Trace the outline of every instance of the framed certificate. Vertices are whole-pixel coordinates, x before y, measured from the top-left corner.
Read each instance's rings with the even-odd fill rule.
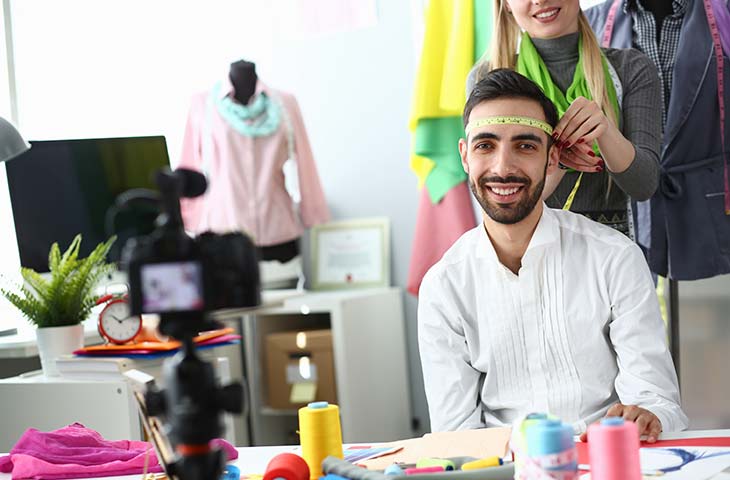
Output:
[[[348,221],[334,222],[313,227],[311,231],[312,261],[313,276],[311,288],[316,290],[387,286],[390,284],[390,251],[389,218],[379,217]]]

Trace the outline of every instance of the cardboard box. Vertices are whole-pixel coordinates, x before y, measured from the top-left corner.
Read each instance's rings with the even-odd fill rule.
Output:
[[[273,333],[266,336],[265,342],[266,354],[266,365],[267,405],[272,408],[285,409],[297,409],[313,401],[326,401],[337,405],[331,330],[309,330]]]

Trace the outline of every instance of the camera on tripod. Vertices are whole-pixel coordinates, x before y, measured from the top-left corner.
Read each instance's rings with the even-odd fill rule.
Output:
[[[182,349],[171,359],[164,362],[163,373],[165,390],[148,390],[144,397],[146,415],[162,417],[176,456],[173,460],[161,459],[169,476],[186,480],[218,479],[226,461],[222,450],[211,447],[211,441],[223,434],[222,412],[240,413],[243,408],[243,386],[236,383],[222,387],[218,387],[212,366],[197,356],[193,338],[201,332],[221,327],[211,316],[213,310],[254,307],[260,303],[259,271],[256,247],[248,236],[242,233],[213,234],[206,233],[194,238],[185,232],[180,209],[180,198],[202,196],[207,186],[204,175],[191,170],[179,169],[174,171],[162,170],[155,177],[160,193],[147,190],[134,190],[126,192],[117,199],[117,210],[121,211],[137,202],[157,206],[160,212],[151,234],[128,239],[122,254],[122,264],[128,275],[130,308],[133,315],[156,314],[160,316],[159,331],[181,341]]]
[[[203,194],[207,184],[202,174],[191,170],[159,171],[155,178],[161,193],[135,190],[123,194],[119,201],[122,205],[137,201],[157,201],[161,209],[154,231],[146,236],[131,238],[124,247],[122,258],[128,277],[131,314],[159,314],[162,321],[160,328],[163,334],[179,337],[187,332],[198,332],[215,325],[208,321],[205,314],[218,309],[251,307],[260,304],[259,274],[256,247],[248,236],[240,232],[221,234],[207,232],[193,239],[184,231],[179,202],[181,197],[191,198]]]

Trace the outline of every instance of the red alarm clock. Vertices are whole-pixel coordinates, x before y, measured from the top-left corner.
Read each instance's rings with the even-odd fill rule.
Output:
[[[138,315],[130,315],[130,309],[127,295],[119,296],[110,295],[102,296],[97,302],[97,304],[107,303],[99,314],[98,321],[98,330],[101,336],[111,343],[116,344],[122,344],[127,343],[134,339],[140,332],[142,328],[142,318]]]

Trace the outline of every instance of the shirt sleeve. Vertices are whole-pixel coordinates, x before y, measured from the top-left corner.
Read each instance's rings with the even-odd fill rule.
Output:
[[[302,223],[306,228],[329,221],[330,215],[320,180],[301,112],[295,97],[289,94],[283,94],[286,104],[287,112],[290,118],[293,131],[299,186],[301,198],[300,207],[300,212]]]
[[[619,173],[611,173],[612,177],[621,189],[634,201],[646,201],[656,192],[659,180],[659,157],[661,142],[662,116],[662,102],[661,83],[655,66],[647,56],[637,50],[626,50],[621,52],[625,57],[625,74],[622,79],[623,88],[622,113],[623,118],[622,135],[634,145],[636,157],[627,169]]]
[[[483,382],[483,374],[471,366],[470,354],[462,325],[463,317],[455,303],[444,295],[445,282],[432,270],[425,277],[419,290],[418,319],[418,341],[432,432],[482,428],[486,427],[481,414],[480,388]]]
[[[622,404],[637,405],[654,413],[660,419],[664,432],[685,430],[689,421],[680,406],[680,397],[676,372],[668,349],[665,326],[662,320],[652,278],[640,249],[633,242],[610,262],[607,269],[612,313],[612,319],[609,328],[609,336],[616,353],[619,372],[615,381],[615,389]]]

